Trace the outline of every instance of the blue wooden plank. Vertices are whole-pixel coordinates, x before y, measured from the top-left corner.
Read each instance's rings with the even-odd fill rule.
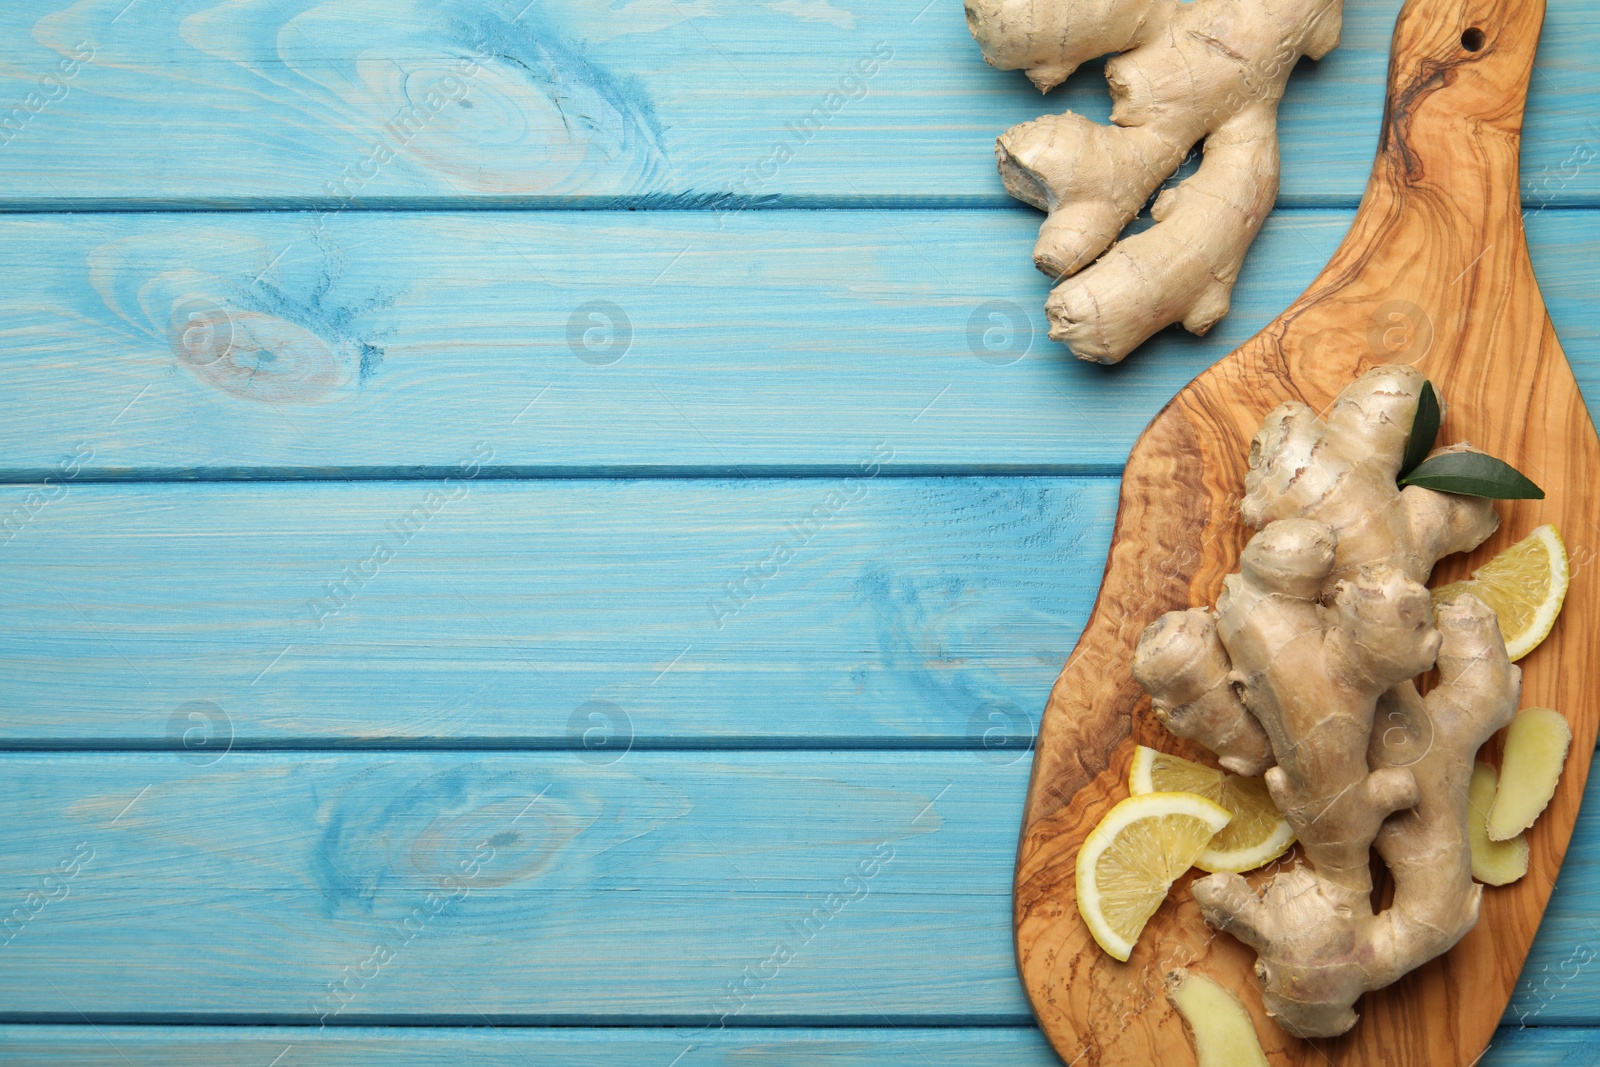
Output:
[[[1024,212],[749,212],[719,226],[709,213],[625,213],[345,215],[322,226],[312,215],[12,217],[0,221],[0,478],[38,480],[71,464],[81,477],[444,475],[480,441],[493,448],[490,470],[514,474],[846,472],[884,440],[896,449],[892,474],[957,471],[1098,472],[1118,470],[1138,432],[1180,385],[1276,316],[1318,272],[1348,226],[1349,212],[1280,212],[1270,219],[1236,293],[1236,309],[1208,339],[1170,331],[1118,369],[1081,364],[1044,337],[1044,282],[1020,255],[1033,226]],[[1548,211],[1531,220],[1532,252],[1558,330],[1590,396],[1600,395],[1600,322],[1589,264],[1600,258],[1600,211]],[[1008,314],[1032,334],[1006,333]]]
[[[378,754],[232,753],[206,766],[166,754],[12,754],[2,757],[0,892],[8,919],[0,999],[6,1021],[242,1021],[610,1024],[796,1023],[824,1016],[841,1025],[915,1025],[919,1017],[1026,1024],[1029,1015],[1014,973],[1009,933],[1010,865],[1028,762],[992,763],[977,753],[742,753],[726,756],[633,752],[608,765],[570,754]]]
[[[1023,212],[749,212],[720,224],[710,213],[398,214],[193,216],[145,215],[0,218],[0,369],[0,476],[40,479],[77,450],[94,450],[81,468],[92,476],[121,472],[176,474],[443,474],[480,440],[494,448],[491,468],[517,473],[844,472],[884,440],[895,447],[894,472],[949,469],[1071,472],[1118,469],[1135,435],[1179,386],[1283,308],[1322,266],[1349,222],[1345,213],[1274,216],[1238,291],[1238,310],[1207,340],[1171,333],[1110,374],[1047,340],[1042,305],[1049,285],[1027,262],[1034,222]]]
[[[1279,212],[1270,219],[1235,293],[1235,309],[1207,339],[1168,331],[1119,368],[1082,364],[1045,337],[1044,281],[1017,252],[1032,243],[1026,212],[749,212],[720,225],[707,213],[625,213],[344,215],[323,225],[310,215],[0,217],[0,478],[39,480],[79,454],[80,476],[365,476],[448,472],[479,441],[494,448],[490,469],[517,474],[846,472],[883,440],[896,449],[892,473],[962,471],[1095,472],[1119,469],[1137,433],[1182,384],[1276,316],[1314,278],[1349,226],[1349,211]],[[1600,211],[1545,211],[1530,220],[1531,249],[1555,324],[1589,397],[1600,396],[1600,322],[1590,266],[1600,255]]]
[[[963,1029],[914,1027],[868,1029],[746,1028],[719,1030],[630,1028],[619,1030],[497,1028],[476,1030],[420,1028],[349,1028],[341,1029],[238,1027],[0,1026],[0,1057],[14,1067],[204,1067],[306,1067],[313,1064],[338,1064],[342,1067],[520,1067],[617,1067],[622,1064],[691,1067],[746,1067],[754,1062],[772,1067],[889,1067],[899,1064],[946,1067],[1061,1067],[1042,1035],[1032,1027]]]
[[[205,205],[434,206],[466,196],[495,204],[610,203],[629,197],[664,205],[722,205],[721,197],[797,203],[878,200],[994,204],[1004,200],[993,166],[993,137],[1014,123],[1069,109],[1103,119],[1108,101],[1097,63],[1043,101],[1020,75],[986,68],[953,0],[886,0],[880,3],[584,2],[526,5],[523,0],[451,0],[447,3],[295,0],[245,6],[202,0],[86,0],[62,11],[56,0],[23,0],[0,9],[1,117],[0,186],[6,206]],[[1399,0],[1347,5],[1344,46],[1291,81],[1282,114],[1285,204],[1353,204],[1363,187],[1376,138],[1391,29]],[[1600,31],[1580,0],[1552,0],[1530,106],[1526,193],[1529,203],[1595,203],[1600,191],[1597,169]]]
[[[523,1067],[615,1067],[619,1064],[674,1064],[679,1067],[861,1067],[994,1067],[1059,1067],[1061,1063],[1035,1028],[747,1028],[707,1031],[633,1028],[622,1030],[495,1028],[462,1029],[412,1028],[181,1027],[77,1026],[0,1026],[0,1052],[13,1067],[54,1067],[65,1062],[81,1067],[293,1067],[336,1063],[344,1067]],[[1501,1030],[1478,1067],[1586,1067],[1600,1059],[1600,1031],[1589,1029],[1505,1029]]]
[[[600,714],[599,742],[640,745],[1025,744],[1062,660],[1075,642],[1099,581],[1118,489],[1114,479],[911,479],[882,477],[888,456],[847,478],[728,482],[689,480],[616,481],[63,485],[59,492],[0,486],[0,513],[23,516],[0,549],[5,595],[0,598],[0,745],[180,745],[189,726],[178,710],[200,701],[218,733],[240,744],[581,745]]]
[[[607,764],[570,754],[230,753],[210,764],[193,754],[6,754],[0,764],[8,789],[0,798],[0,892],[8,902],[0,1001],[6,1022],[184,1022],[493,1025],[1021,1025],[1029,1018],[1012,963],[1009,871],[1027,761],[1004,765],[972,752],[633,753]],[[1534,960],[1570,955],[1570,923],[1600,920],[1593,876],[1600,823],[1584,819]],[[1583,965],[1544,992],[1539,1015],[1512,1008],[1505,1022],[1597,1024],[1600,968]]]

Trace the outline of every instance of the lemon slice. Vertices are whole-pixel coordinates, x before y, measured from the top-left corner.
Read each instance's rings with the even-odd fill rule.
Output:
[[[1077,857],[1076,879],[1078,908],[1096,942],[1113,957],[1126,962],[1142,929],[1164,900],[1173,881],[1191,867],[1215,834],[1227,825],[1232,816],[1225,808],[1201,796],[1185,792],[1159,792],[1131,797],[1117,804],[1088,835]]]
[[[1440,586],[1431,593],[1436,605],[1464,593],[1474,593],[1496,612],[1510,660],[1515,661],[1528,654],[1549,635],[1568,589],[1569,574],[1567,553],[1554,525],[1545,524],[1474,571],[1471,579]]]
[[[1140,745],[1135,752],[1129,783],[1132,795],[1176,791],[1190,792],[1214,801],[1235,816],[1225,829],[1218,833],[1194,865],[1210,873],[1227,872],[1240,873],[1261,867],[1284,854],[1296,841],[1294,830],[1278,810],[1262,778],[1236,776]]]

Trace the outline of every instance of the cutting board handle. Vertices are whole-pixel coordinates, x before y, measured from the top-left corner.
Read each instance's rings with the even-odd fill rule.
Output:
[[[1346,331],[1335,331],[1300,350],[1300,358],[1336,374],[1333,381],[1348,381],[1376,363],[1403,362],[1440,374],[1471,344],[1515,345],[1515,339],[1495,333],[1491,323],[1519,282],[1535,287],[1523,229],[1519,166],[1523,114],[1544,12],[1544,0],[1408,0],[1396,21],[1388,80],[1388,96],[1372,173],[1355,220],[1327,268],[1285,316],[1289,318],[1332,299],[1344,304]],[[1320,379],[1292,358],[1283,372],[1296,382]],[[1332,400],[1302,385],[1302,398],[1316,405]]]
[[[1518,160],[1525,102],[1545,9],[1544,0],[1408,0],[1397,19],[1388,78],[1388,97],[1367,200],[1401,201],[1477,218],[1520,203]]]

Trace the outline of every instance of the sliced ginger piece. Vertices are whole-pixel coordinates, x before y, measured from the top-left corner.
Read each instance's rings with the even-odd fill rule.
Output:
[[[1531,708],[1518,712],[1507,730],[1499,782],[1488,818],[1487,834],[1491,841],[1508,841],[1532,826],[1554,795],[1572,739],[1571,727],[1560,713],[1547,708]]]
[[[1492,841],[1487,831],[1488,815],[1494,800],[1500,775],[1491,765],[1477,760],[1470,782],[1468,797],[1468,822],[1472,875],[1477,881],[1494,886],[1505,885],[1524,877],[1529,867],[1529,850],[1526,838],[1520,834],[1506,841]]]
[[[1166,990],[1168,999],[1184,1020],[1200,1067],[1268,1067],[1252,1017],[1236,995],[1212,979],[1180,969],[1167,975]]]

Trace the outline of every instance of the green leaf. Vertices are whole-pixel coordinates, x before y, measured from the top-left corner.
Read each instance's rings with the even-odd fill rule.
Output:
[[[1420,392],[1413,422],[1398,477],[1403,480],[1420,465],[1434,447],[1440,427],[1440,408],[1437,395],[1430,381],[1425,381]]]
[[[1448,452],[1426,460],[1400,481],[1400,485],[1414,485],[1443,492],[1496,499],[1543,499],[1545,494],[1538,486],[1508,464],[1494,457],[1474,452]]]

